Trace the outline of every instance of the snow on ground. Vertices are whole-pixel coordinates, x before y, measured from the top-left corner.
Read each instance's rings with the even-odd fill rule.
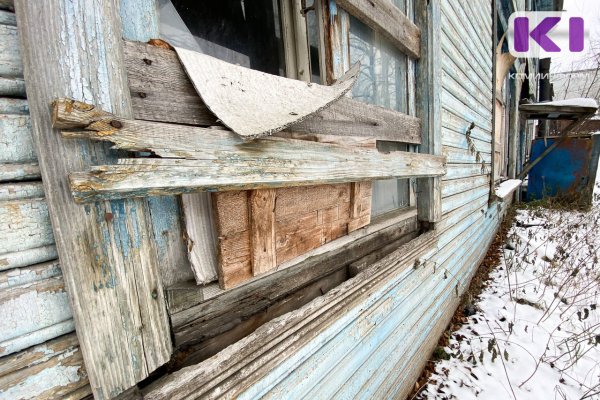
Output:
[[[596,204],[588,213],[552,211],[544,209],[518,210],[515,222],[509,232],[501,263],[492,274],[492,278],[476,305],[475,312],[461,329],[453,333],[446,351],[448,360],[438,361],[428,385],[415,397],[419,398],[464,400],[473,399],[600,399],[600,263],[600,204]]]

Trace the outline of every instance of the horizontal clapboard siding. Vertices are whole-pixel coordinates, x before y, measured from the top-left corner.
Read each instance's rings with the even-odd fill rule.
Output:
[[[42,184],[36,154],[33,146],[28,103],[26,99],[15,14],[2,8],[10,2],[0,2],[0,88],[0,238],[0,333],[0,398],[12,399],[69,397],[77,399],[91,394],[74,330],[74,324],[59,264]]]

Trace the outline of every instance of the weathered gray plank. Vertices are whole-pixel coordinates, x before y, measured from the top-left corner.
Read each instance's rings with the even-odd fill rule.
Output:
[[[0,255],[0,271],[16,268],[28,266],[47,261],[55,259],[57,256],[56,246],[53,244],[40,247]]]
[[[54,244],[54,239],[47,205],[45,200],[40,198],[35,199],[12,200],[0,202],[0,237],[4,238],[0,242],[0,257],[5,254],[17,252]]]
[[[16,26],[16,18],[14,12],[13,12],[0,8],[0,25],[3,25]]]
[[[440,156],[398,152],[383,154],[374,149],[366,148],[351,148],[330,144],[274,137],[267,138],[246,143],[229,131],[122,119],[85,104],[62,99],[54,102],[54,126],[59,128],[84,129],[76,132],[63,131],[62,135],[112,141],[120,149],[152,151],[163,159],[122,159],[119,165],[94,167],[90,173],[72,174],[70,178],[74,194],[79,201],[91,201],[95,198],[116,198],[162,194],[172,194],[206,190],[213,191],[222,190],[253,189],[360,181],[364,180],[409,177],[441,176],[445,173],[444,158]]]
[[[419,58],[421,53],[420,29],[406,17],[403,12],[390,1],[382,0],[336,0],[338,5],[360,20],[372,29],[378,32],[389,40],[402,51],[412,58]]]
[[[24,80],[21,78],[12,78],[0,77],[0,96],[22,97],[23,99],[25,96],[25,89]]]
[[[54,399],[58,398],[71,399],[80,399],[90,395],[91,390],[78,343],[75,334],[69,334],[51,341],[0,359],[0,398],[13,399]]]
[[[41,2],[17,1],[16,8],[19,33],[31,112],[35,145],[37,149],[53,226],[59,234],[56,238],[65,285],[68,291],[82,351],[94,393],[97,398],[113,397],[135,384],[169,359],[171,348],[169,329],[156,252],[149,223],[147,205],[142,201],[105,202],[83,207],[74,203],[65,181],[70,171],[87,167],[93,159],[100,162],[110,159],[103,147],[79,141],[68,142],[51,129],[50,101],[60,93],[100,104],[125,117],[132,117],[122,58],[118,1],[108,0],[74,2],[63,0]]]
[[[182,197],[182,203],[184,215],[186,237],[188,245],[188,255],[194,274],[197,284],[206,284],[217,280],[217,256],[216,231],[213,225],[210,193],[194,193],[192,194],[184,194]]]
[[[37,198],[42,198],[44,195],[43,186],[40,180],[36,182],[6,183],[0,185],[0,201],[13,200],[17,200]]]
[[[7,77],[23,77],[23,66],[20,54],[19,45],[19,41],[16,26],[0,25],[0,76]]]
[[[125,41],[125,60],[135,119],[205,126],[218,124],[217,119],[208,109],[196,92],[179,61],[174,51],[142,43]],[[382,140],[397,141],[420,144],[420,120],[396,111],[390,110],[356,101],[349,98],[343,98],[316,115],[290,127],[291,131],[313,134],[372,137]]]
[[[439,0],[432,0],[428,2],[418,2],[415,9],[416,21],[422,29],[420,40],[420,45],[422,49],[421,59],[417,65],[417,81],[418,89],[416,94],[417,110],[417,115],[421,117],[422,125],[422,142],[420,151],[436,155],[442,155],[442,141],[441,100],[440,96],[441,84],[441,69],[439,56],[440,50],[440,7]],[[441,188],[440,178],[431,177],[417,180],[418,190],[417,202],[420,220],[435,223],[441,219]]]
[[[22,163],[33,162],[37,160],[37,156],[34,149],[31,128],[31,121],[29,115],[14,115],[0,114],[0,164],[7,163]]]
[[[360,277],[347,281],[325,295],[318,298],[302,308],[293,312],[258,329],[255,332],[222,351],[216,356],[200,364],[180,371],[164,378],[144,390],[147,399],[180,399],[191,393],[192,387],[195,396],[213,398],[232,389],[231,394],[240,393],[258,379],[260,375],[255,373],[259,367],[273,368],[275,364],[299,349],[336,321],[363,297],[368,297],[370,292],[407,268],[413,268],[414,258],[422,254],[435,243],[434,234],[425,234],[399,249],[388,257],[374,265]],[[242,372],[234,379],[227,379],[237,372]]]
[[[68,296],[64,289],[64,284],[62,276],[56,276],[36,282],[10,287],[0,291],[0,311],[3,317],[0,321],[0,357],[4,356],[72,331],[74,327],[71,311],[68,302]]]

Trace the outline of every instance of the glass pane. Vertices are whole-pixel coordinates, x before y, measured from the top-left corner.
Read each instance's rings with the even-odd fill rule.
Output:
[[[159,0],[160,22],[161,37],[172,44],[211,55],[223,60],[275,75],[284,75],[284,55],[279,11],[276,0],[230,0],[208,1],[180,0]]]
[[[310,58],[311,76],[311,81],[315,83],[321,83],[319,55],[319,29],[317,17],[315,10],[309,10],[306,14],[306,18]],[[308,8],[315,7],[315,0],[306,0],[306,7]]]
[[[352,92],[353,98],[368,103],[407,113],[408,96],[407,91],[407,83],[408,75],[407,71],[408,61],[407,57],[394,46],[356,18],[350,16],[350,63],[361,62],[361,72]],[[392,179],[373,182],[372,216],[376,216],[392,210],[409,206],[409,179],[400,180]],[[407,151],[407,145],[402,143],[377,141],[377,147],[381,152],[402,151]],[[396,5],[403,5],[404,1],[398,1]]]

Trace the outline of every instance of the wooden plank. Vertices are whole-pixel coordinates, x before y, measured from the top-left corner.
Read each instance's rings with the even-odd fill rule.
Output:
[[[0,77],[0,96],[5,96],[18,97],[25,98],[25,89],[24,80],[21,78],[14,78]]]
[[[28,163],[6,164],[0,163],[0,182],[30,180],[39,179],[41,176],[39,167],[37,163]]]
[[[17,252],[54,244],[54,239],[47,205],[45,200],[40,198],[33,199],[13,200],[0,202],[0,235],[3,239],[0,243],[0,255]]]
[[[42,399],[68,398],[77,399],[91,395],[91,390],[80,349],[75,334],[69,334],[48,342],[9,356],[0,359],[0,397],[10,399],[27,399],[31,398]]]
[[[19,200],[37,198],[42,198],[44,195],[43,186],[41,181],[34,182],[8,183],[0,184],[0,201],[13,200]]]
[[[157,155],[176,159],[144,158],[121,160],[121,165],[94,167],[91,173],[70,174],[71,183],[78,201],[90,201],[101,198],[118,198],[208,190],[215,191],[242,189],[254,189],[391,178],[437,176],[445,174],[443,157],[411,153],[399,153],[382,154],[373,149],[357,149],[334,145],[272,137],[245,143],[230,131],[156,123],[118,118],[104,112],[98,111],[92,106],[69,100],[59,100],[54,103],[54,127],[91,129],[75,132],[62,132],[68,137],[87,137],[97,140],[107,140],[115,143],[115,148],[152,151]],[[163,181],[168,175],[170,183]]]
[[[29,108],[26,99],[12,98],[4,97],[0,97],[0,114],[6,114],[29,115]]]
[[[42,262],[48,261],[57,258],[57,252],[54,244],[45,246],[0,255],[0,271],[32,265]]]
[[[0,272],[0,289],[2,290],[16,286],[20,286],[31,283],[36,282],[50,278],[57,277],[62,275],[59,264],[57,260],[52,260],[52,261],[41,263],[39,264]]]
[[[224,350],[208,361],[187,369],[185,373],[168,376],[146,389],[146,396],[153,399],[168,398],[176,399],[182,398],[188,393],[189,387],[194,387],[195,395],[213,398],[218,391],[225,393],[232,389],[232,393],[241,393],[245,388],[249,388],[262,374],[254,374],[261,365],[269,369],[282,360],[278,355],[285,357],[281,352],[285,348],[287,356],[301,356],[297,350],[310,343],[316,346],[316,342],[311,342],[319,333],[324,331],[340,318],[340,312],[353,320],[347,311],[358,304],[362,297],[367,297],[384,282],[389,282],[390,274],[402,274],[406,267],[412,269],[412,262],[403,260],[411,260],[432,242],[432,235],[427,235],[421,240],[416,240],[394,252],[400,260],[389,257],[377,264],[363,275],[363,279],[353,279],[345,282],[336,289],[316,299],[304,307],[258,329],[250,335]],[[227,379],[235,371],[240,371],[241,385],[238,379]],[[393,262],[393,268],[386,268],[389,264]],[[258,397],[259,393],[248,395]]]
[[[202,303],[182,306],[185,310],[171,316],[177,345],[180,346],[197,342],[201,339],[215,336],[230,329],[232,321],[242,320],[267,308],[272,299],[279,298],[295,291],[309,283],[313,282],[399,238],[414,230],[416,223],[416,212],[405,212],[396,219],[365,228],[364,232],[357,231],[339,240],[343,243],[331,243],[321,247],[304,256],[303,260],[295,263],[292,269],[288,266],[273,273],[252,281],[243,286],[226,291],[214,298]]]
[[[0,356],[5,356],[56,337],[73,331],[74,327],[62,276],[56,276],[39,281],[3,289],[0,293],[0,310],[3,316],[0,326]]]
[[[181,218],[180,199],[174,197],[161,196],[148,198],[148,204],[160,266],[159,272],[164,286],[170,286],[178,282],[186,281],[193,277],[185,241]],[[121,18],[122,34],[124,39],[147,42],[151,39],[159,37],[158,12],[157,2],[153,0],[121,0],[119,10]],[[204,242],[196,234],[192,233],[197,243]],[[187,200],[181,199],[182,203]]]
[[[351,220],[348,226],[348,232],[352,232],[369,224],[371,220],[372,185],[372,182],[359,182],[351,184],[350,216]]]
[[[337,4],[344,9],[390,41],[403,52],[412,58],[418,59],[421,54],[421,41],[420,43],[421,30],[413,23],[406,16],[400,9],[390,2],[385,0],[336,0]]]
[[[0,25],[0,76],[11,78],[23,77],[23,67],[19,47],[19,42],[17,30],[16,26]]]
[[[420,147],[421,152],[437,155],[441,155],[442,147],[442,140],[441,101],[440,94],[441,86],[440,43],[440,29],[441,21],[440,2],[436,0],[426,2],[418,2],[415,9],[416,20],[422,31],[420,38],[420,45],[422,50],[421,59],[417,66],[417,87],[416,102],[418,106],[416,111],[422,122],[422,143]],[[417,179],[418,190],[417,205],[420,220],[432,223],[438,222],[442,218],[441,207],[441,178],[430,177],[423,179]]]
[[[100,104],[125,117],[132,117],[122,60],[120,23],[118,3],[110,0],[79,3],[60,0],[37,3],[19,0],[16,10],[35,144],[37,150],[53,227],[61,234],[56,237],[65,284],[69,295],[82,351],[95,397],[101,399],[115,396],[146,377],[170,358],[171,348],[169,326],[147,206],[143,201],[104,202],[82,208],[74,203],[65,181],[71,170],[86,168],[92,160],[113,162],[102,147],[83,142],[63,140],[51,127],[51,115],[47,105],[60,93]]]
[[[276,189],[265,189],[267,190],[252,191],[249,196],[251,244],[252,270],[254,276],[267,272],[276,268],[277,263],[276,250],[275,227]]]
[[[37,161],[37,156],[34,149],[31,128],[31,121],[29,115],[14,115],[0,114],[0,164],[9,163],[25,163]]]
[[[188,255],[191,266],[193,270],[193,274],[197,284],[205,284],[217,280],[217,243],[214,224],[212,218],[212,211],[210,194],[204,193],[182,194],[182,207],[184,218]]]
[[[174,51],[141,43],[124,41],[128,81],[131,94],[135,119],[205,126],[218,124],[217,119],[208,109],[196,92],[179,61]],[[420,143],[420,120],[398,112],[367,104],[348,98],[342,98],[331,106],[315,115],[290,127],[291,131],[313,134],[372,137],[382,140],[393,140],[416,144]]]

